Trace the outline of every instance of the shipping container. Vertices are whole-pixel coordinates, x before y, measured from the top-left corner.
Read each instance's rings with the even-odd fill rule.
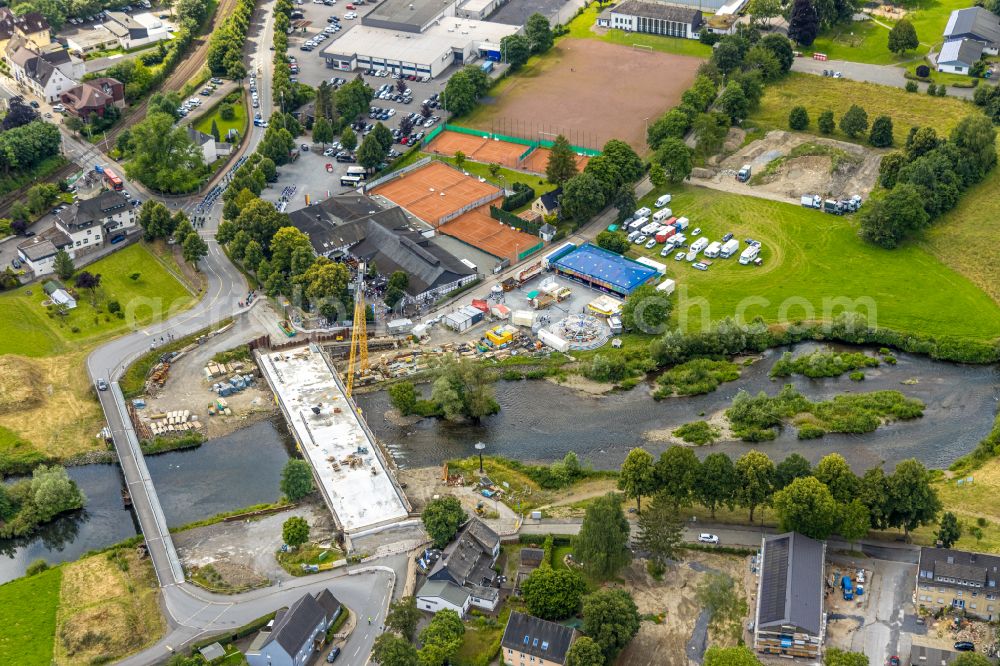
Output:
[[[512,312],[511,317],[511,322],[516,325],[530,327],[534,324],[535,316],[534,312],[527,310],[517,310]]]
[[[553,333],[552,333],[545,329],[538,330],[538,337],[541,342],[557,351],[564,352],[569,349],[569,345],[567,341]]]

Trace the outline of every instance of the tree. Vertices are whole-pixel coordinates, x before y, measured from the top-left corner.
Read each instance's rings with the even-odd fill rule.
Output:
[[[737,487],[737,474],[734,466],[729,456],[723,453],[714,453],[706,456],[699,469],[696,481],[694,485],[694,495],[698,501],[710,510],[712,519],[714,519],[716,509],[721,505],[733,508]]]
[[[961,120],[951,133],[950,138],[951,143],[962,152],[966,163],[970,168],[974,177],[973,182],[981,180],[997,163],[997,156],[995,148],[996,132],[990,119],[978,114],[970,114]]]
[[[703,666],[761,666],[761,663],[750,649],[744,646],[740,647],[723,648],[712,646],[704,654]]]
[[[743,78],[749,74],[754,74],[759,76],[762,82],[775,80],[785,73],[781,63],[776,55],[770,49],[758,44],[750,48],[744,58],[742,67],[744,71],[732,80],[742,82]],[[750,108],[755,107],[758,99],[751,99],[751,95],[744,89]]]
[[[75,278],[75,284],[78,288],[90,290],[93,299],[96,289],[100,286],[101,280],[101,274],[93,274],[85,270],[77,274]]]
[[[253,272],[257,272],[264,258],[263,251],[260,244],[255,240],[250,240],[247,244],[244,252],[243,261],[245,267]]]
[[[54,271],[60,279],[65,280],[70,279],[75,271],[75,266],[73,260],[66,251],[61,249],[55,254],[54,265]]]
[[[566,655],[566,666],[604,666],[605,660],[600,646],[594,640],[587,636],[581,636],[572,643]]]
[[[739,622],[744,616],[746,612],[746,603],[736,587],[735,582],[729,575],[721,572],[711,572],[701,580],[696,589],[696,599],[709,614],[710,626],[718,630],[733,622]]]
[[[414,634],[421,615],[417,607],[415,597],[408,595],[393,602],[390,606],[385,621],[386,628],[397,632],[408,640],[412,640]]]
[[[892,146],[893,142],[893,123],[889,116],[883,115],[877,117],[872,124],[871,130],[869,136],[869,143],[874,147],[882,148]]]
[[[864,109],[854,103],[842,117],[839,123],[839,127],[845,134],[851,138],[856,138],[859,134],[863,134],[868,128],[868,119],[867,114]]]
[[[422,666],[438,666],[447,662],[459,650],[465,630],[464,624],[456,611],[446,609],[437,612],[426,627],[420,632],[419,637],[422,647],[418,656]]]
[[[326,144],[333,142],[334,134],[334,128],[330,121],[324,117],[320,116],[315,119],[312,130],[312,137],[314,142],[322,144],[325,148]]]
[[[950,666],[992,666],[993,662],[988,658],[981,654],[974,652],[962,652],[955,659],[950,662]]]
[[[515,71],[525,64],[530,56],[531,52],[531,44],[528,38],[524,36],[515,34],[516,35],[509,35],[501,39],[500,48],[503,59],[510,65],[511,69]]]
[[[144,232],[144,240],[151,241],[160,238],[168,238],[173,231],[172,219],[169,211],[164,204],[149,198],[141,207],[138,221]]]
[[[699,475],[700,462],[691,447],[675,445],[670,447],[660,455],[655,467],[656,478],[662,495],[670,500],[675,508],[690,504],[692,497],[694,486]]]
[[[201,151],[197,149],[187,133],[186,128],[174,126],[174,116],[154,111],[143,120],[132,127],[133,158],[126,164],[126,171],[130,177],[137,179],[149,187],[162,192],[173,193],[188,192],[196,187],[200,179],[199,173],[204,164]]]
[[[463,151],[459,150],[454,153],[453,159],[455,164],[459,169],[463,169],[466,161],[467,157]]]
[[[638,532],[635,542],[639,549],[647,552],[649,559],[661,572],[669,560],[676,559],[680,548],[683,543],[683,526],[672,498],[662,493],[655,495],[646,512],[640,515],[638,521]]]
[[[418,394],[412,382],[406,381],[402,381],[389,387],[388,391],[393,407],[397,409],[404,416],[412,414],[418,400]]]
[[[1,127],[5,131],[26,125],[39,119],[39,115],[29,104],[25,104],[22,97],[16,96],[9,100],[7,112],[3,119]]]
[[[314,491],[312,470],[309,464],[302,459],[288,459],[283,469],[280,484],[280,490],[290,502],[297,502]]]
[[[644,449],[636,447],[632,449],[626,457],[621,466],[618,479],[618,489],[623,491],[626,498],[635,499],[637,503],[637,513],[641,514],[641,497],[652,493],[655,489],[654,464],[652,455]]]
[[[79,489],[74,481],[70,479],[64,467],[42,465],[33,470],[30,486],[30,496],[39,523],[47,522],[61,513],[82,508],[86,502],[86,497]]]
[[[758,43],[761,46],[771,51],[777,59],[783,72],[788,72],[793,64],[794,58],[794,52],[790,40],[783,35],[776,33],[764,35]]]
[[[666,138],[683,139],[691,125],[691,118],[679,109],[675,108],[665,113],[647,127],[647,143],[651,149],[656,150]]]
[[[810,46],[818,35],[820,24],[819,18],[811,0],[794,0],[790,14],[788,33],[788,38],[805,47]]]
[[[768,504],[774,491],[775,466],[766,454],[755,450],[751,450],[739,458],[736,463],[737,483],[737,500],[741,506],[749,509],[749,521],[753,523],[755,507]]]
[[[961,537],[962,531],[962,527],[954,513],[950,512],[944,512],[941,517],[938,530],[935,535],[939,547],[947,549],[951,548],[954,544]]]
[[[309,538],[310,529],[306,520],[299,516],[294,516],[289,518],[283,523],[282,536],[284,543],[292,548],[296,548],[306,543]]]
[[[586,510],[584,519],[574,545],[574,554],[583,564],[584,570],[592,577],[602,579],[610,578],[631,561],[631,552],[628,546],[630,533],[629,525],[622,510],[621,497],[614,493],[609,493],[594,500]]]
[[[552,46],[554,42],[554,36],[548,18],[541,14],[536,12],[529,17],[525,25],[525,35],[530,43],[530,49],[533,54],[539,54],[548,51]]]
[[[903,529],[906,534],[920,526],[933,522],[941,508],[941,503],[931,483],[931,474],[922,463],[915,459],[907,459],[899,463],[888,479],[890,502],[889,526]]]
[[[217,142],[221,141],[221,135],[215,118],[213,118],[211,124],[210,133],[213,138]]]
[[[831,453],[820,460],[813,472],[814,476],[827,487],[836,501],[846,504],[858,495],[860,488],[860,479],[856,476],[843,456],[837,453]]]
[[[451,420],[469,419],[477,423],[485,416],[497,413],[500,408],[495,398],[493,383],[484,366],[466,359],[457,359],[449,355],[442,360],[437,370],[437,376],[432,385],[432,400],[439,405],[446,419]]]
[[[444,106],[446,110],[457,116],[465,115],[475,108],[478,98],[475,85],[465,70],[460,70],[449,79],[444,91]]]
[[[572,569],[555,569],[549,566],[542,566],[531,573],[522,583],[521,591],[529,612],[533,615],[548,620],[560,620],[574,615],[579,609],[582,597],[588,586],[579,571]]]
[[[774,494],[774,506],[780,521],[781,529],[785,531],[796,531],[816,539],[825,539],[837,528],[839,513],[837,504],[829,490],[824,484],[814,477],[802,477],[794,480],[785,488]]]
[[[592,638],[600,647],[608,663],[612,663],[619,652],[628,644],[638,631],[640,623],[640,619],[636,605],[626,589],[601,589],[585,597],[583,601],[583,633]]]
[[[555,138],[546,166],[546,177],[549,182],[556,185],[561,185],[577,174],[576,156],[565,136],[561,134]]]
[[[360,147],[357,152],[357,160],[360,165],[370,172],[375,170],[382,162],[386,156],[386,152],[374,133],[370,133],[362,142]]]
[[[719,108],[729,116],[730,120],[733,124],[738,124],[749,114],[749,104],[742,87],[734,81],[729,83],[723,91],[719,98],[718,103]]]
[[[497,179],[500,174],[501,170],[501,166],[495,162],[491,162],[487,167],[490,174],[493,179]]]
[[[824,655],[824,666],[869,666],[869,662],[868,658],[865,654],[858,652],[850,652],[842,650],[838,648],[829,648]]]
[[[452,540],[459,528],[467,519],[466,513],[458,499],[453,496],[447,496],[429,501],[422,514],[422,520],[425,528],[436,548],[443,548]]]
[[[799,131],[807,129],[809,124],[809,118],[807,110],[804,106],[794,106],[789,114],[789,125],[790,129]]]
[[[924,206],[924,198],[919,189],[911,183],[898,183],[883,198],[872,201],[864,209],[860,217],[860,235],[866,240],[887,249],[894,249],[908,234],[925,227],[929,220],[929,216]]]
[[[768,26],[771,19],[780,16],[782,8],[780,0],[751,0],[747,7],[747,12],[755,23],[762,26]]]
[[[658,334],[664,332],[672,307],[672,303],[669,297],[663,291],[658,291],[654,285],[646,284],[635,289],[627,296],[621,312],[623,326],[629,330],[636,330],[649,334]]]
[[[627,252],[631,245],[628,241],[624,233],[620,231],[613,232],[609,231],[602,231],[597,236],[595,241],[598,246],[613,252],[620,254]]]
[[[341,135],[340,142],[344,150],[353,151],[357,146],[357,136],[354,131],[349,125],[342,130]]]
[[[619,175],[618,185],[624,185],[631,184],[639,180],[644,174],[643,162],[631,147],[623,141],[616,139],[611,139],[604,144],[601,155]]]
[[[394,633],[386,632],[379,635],[374,641],[372,655],[373,660],[383,666],[418,666],[418,660],[417,649],[407,640]]]
[[[830,134],[834,131],[835,127],[834,115],[832,110],[825,110],[818,116],[817,124],[819,131],[823,134]]]
[[[839,525],[837,532],[852,545],[866,536],[871,526],[869,510],[860,499],[855,498],[846,505],[842,505]]]
[[[690,176],[693,166],[691,151],[681,139],[668,138],[662,142],[654,157],[655,161],[663,167],[669,183],[679,183],[686,179]]]
[[[649,178],[652,185],[656,188],[661,188],[665,186],[668,181],[666,172],[663,166],[658,163],[654,163],[650,166],[649,173]]]
[[[391,131],[386,126],[380,122],[377,122],[370,135],[382,146],[383,154],[387,153],[392,148],[394,141]]]
[[[185,260],[194,265],[208,254],[208,247],[206,242],[202,239],[198,233],[189,233],[182,243],[182,254]]]
[[[591,173],[582,173],[574,176],[564,183],[560,206],[562,214],[582,224],[587,221],[600,211],[605,205],[605,196],[598,180]]]
[[[896,22],[890,31],[888,37],[888,50],[901,56],[908,50],[917,49],[919,46],[919,40],[914,27],[908,19],[902,18]]]

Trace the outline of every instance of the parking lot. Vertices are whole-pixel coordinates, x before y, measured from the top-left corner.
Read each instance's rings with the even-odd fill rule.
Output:
[[[295,162],[279,167],[277,182],[270,185],[262,191],[261,198],[271,202],[278,202],[281,198],[282,192],[294,186],[294,192],[289,198],[283,212],[290,212],[303,208],[307,205],[305,199],[307,194],[311,203],[336,195],[349,192],[353,188],[341,187],[340,182],[341,176],[345,175],[347,168],[356,164],[338,163],[331,157],[324,157],[321,150],[302,151],[299,145],[300,156]],[[327,172],[325,164],[333,165],[333,172]],[[299,143],[310,140],[304,136],[298,139]]]

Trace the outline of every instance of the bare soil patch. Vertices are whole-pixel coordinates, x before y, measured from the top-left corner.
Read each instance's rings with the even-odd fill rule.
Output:
[[[621,138],[641,153],[646,151],[644,118],[653,119],[679,102],[681,94],[689,87],[702,60],[693,57],[637,50],[596,40],[567,38],[562,40],[543,58],[524,72],[511,77],[492,104],[485,104],[464,123],[480,129],[523,138],[554,138],[548,134],[564,134],[573,145],[597,149],[611,138]],[[670,76],[650,76],[654,72],[669,72]]]

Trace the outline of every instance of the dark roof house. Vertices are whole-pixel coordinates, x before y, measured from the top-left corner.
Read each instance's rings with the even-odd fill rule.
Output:
[[[427,575],[429,580],[450,580],[459,585],[490,587],[494,585],[498,575],[492,568],[499,553],[500,540],[498,535],[478,519],[473,517],[459,533],[457,537],[444,551],[442,556]]]
[[[533,659],[542,659],[545,663],[564,664],[567,653],[576,636],[575,629],[515,611],[511,613],[501,641],[501,649],[504,663],[516,663],[510,655],[518,653],[527,655]]]
[[[315,595],[306,594],[301,597],[288,608],[279,610],[275,616],[273,625],[270,631],[260,633],[246,652],[247,661],[252,666],[282,666],[303,663],[303,657],[312,653],[317,643],[323,640],[325,631],[341,612],[341,604],[327,588]]]
[[[921,550],[918,568],[918,581],[933,581],[935,585],[964,589],[996,589],[1000,578],[1000,556],[990,555],[949,549],[924,547]]]
[[[764,537],[755,626],[755,648],[761,651],[790,656],[818,656],[825,632],[824,587],[825,544],[800,534],[792,532]]]
[[[954,10],[950,16],[944,32],[945,41],[965,39],[970,39],[981,42],[995,50],[1000,44],[1000,17],[986,9],[982,7],[971,7],[963,9]]]
[[[125,198],[120,191],[107,190],[90,199],[84,199],[57,214],[58,221],[65,231],[70,232],[102,224],[112,216],[131,210],[129,200]]]
[[[971,69],[982,56],[984,51],[984,43],[971,39],[946,41],[942,46],[937,58],[937,64],[939,69],[943,67],[959,68],[959,71]]]
[[[0,12],[0,40],[8,39],[17,33],[25,37],[37,33],[49,32],[50,27],[44,16],[37,12],[28,12],[20,16],[15,15],[8,7],[1,7]]]
[[[60,95],[60,100],[65,106],[69,112],[82,119],[87,119],[92,112],[103,118],[106,111],[113,107],[123,108],[124,104],[124,87],[122,83],[112,78],[103,77],[82,83],[67,90]]]

